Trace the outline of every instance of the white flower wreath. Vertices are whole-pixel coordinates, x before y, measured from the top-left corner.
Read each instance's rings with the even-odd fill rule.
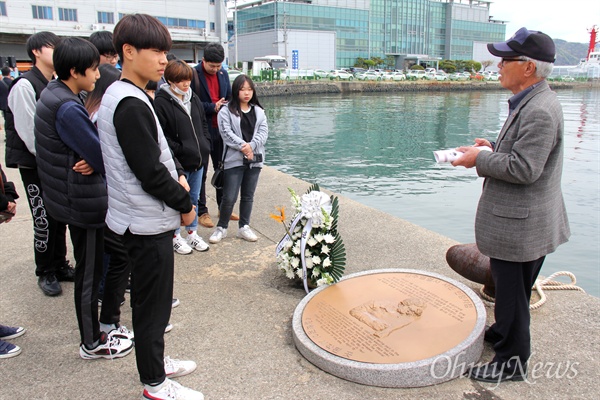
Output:
[[[286,224],[284,207],[278,207],[279,215],[271,214],[272,218],[282,223],[286,230],[286,234],[277,246],[277,259],[279,267],[289,279],[302,279],[306,292],[309,293],[309,286],[315,287],[335,283],[342,277],[345,267],[346,257],[344,244],[337,230],[337,223],[339,207],[337,197],[328,195],[320,191],[319,187],[316,183],[300,198],[294,190],[290,189],[292,203],[295,213],[289,225]]]

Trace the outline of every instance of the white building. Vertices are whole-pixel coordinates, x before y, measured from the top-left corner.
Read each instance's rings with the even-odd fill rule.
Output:
[[[117,22],[124,14],[139,13],[149,14],[158,18],[169,28],[173,41],[172,52],[179,58],[192,62],[198,62],[202,56],[202,50],[208,42],[219,42],[226,48],[227,38],[227,17],[226,0],[109,0],[9,0],[0,2],[0,57],[13,57],[20,62],[30,62],[24,44],[30,35],[40,31],[51,31],[60,36],[75,36],[87,38],[95,31],[106,30],[112,32]]]

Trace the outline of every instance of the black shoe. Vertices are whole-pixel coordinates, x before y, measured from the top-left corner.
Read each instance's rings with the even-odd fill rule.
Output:
[[[473,367],[468,374],[469,378],[479,381],[491,383],[498,383],[506,381],[524,381],[526,378],[526,371],[522,371],[518,368],[509,371],[507,365],[502,363],[492,362],[475,367]]]
[[[63,281],[74,282],[75,276],[75,269],[74,267],[70,265],[69,261],[65,261],[64,265],[57,269],[56,272],[56,277],[58,281]]]
[[[45,295],[50,296],[56,296],[62,294],[62,288],[55,275],[51,273],[52,274],[43,275],[38,278],[38,285]]]
[[[484,341],[493,345],[494,345],[502,339],[499,335],[492,330],[491,327],[487,327],[484,334]]]

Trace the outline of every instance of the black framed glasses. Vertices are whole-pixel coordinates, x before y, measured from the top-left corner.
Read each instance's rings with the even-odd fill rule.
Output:
[[[527,61],[526,59],[520,58],[502,58],[502,59],[499,64],[500,67],[504,67],[505,64],[510,62],[523,61]]]

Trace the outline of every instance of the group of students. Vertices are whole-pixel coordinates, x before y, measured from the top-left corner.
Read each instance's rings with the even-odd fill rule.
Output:
[[[203,399],[201,392],[183,387],[170,379],[193,372],[197,367],[193,361],[174,360],[164,356],[164,334],[169,322],[173,299],[174,251],[180,225],[186,227],[188,245],[203,252],[209,248],[197,233],[198,215],[208,214],[205,191],[206,171],[210,154],[214,166],[224,160],[224,187],[216,193],[221,215],[209,242],[217,243],[227,236],[227,229],[237,198],[241,192],[238,237],[254,242],[258,238],[249,227],[253,199],[264,157],[264,147],[268,134],[265,114],[259,103],[252,80],[243,74],[230,87],[228,73],[221,67],[225,54],[221,45],[207,45],[202,63],[194,70],[183,61],[166,59],[172,42],[167,28],[155,18],[142,13],[123,16],[114,29],[112,40],[115,55],[81,38],[59,39],[51,32],[41,32],[29,38],[27,46],[35,67],[23,77],[33,93],[34,112],[28,125],[33,128],[34,136],[21,135],[25,115],[11,106],[7,122],[7,167],[19,167],[34,220],[35,241],[41,236],[35,224],[40,205],[48,221],[65,228],[68,224],[76,265],[71,277],[75,284],[75,305],[81,338],[80,357],[87,359],[124,357],[135,348],[137,365],[146,399]],[[65,261],[66,247],[63,252],[52,249],[47,256],[53,261],[36,264],[43,266],[38,274],[41,290],[64,278],[61,268],[73,268]],[[120,307],[130,274],[133,332],[119,325]],[[102,311],[98,316],[98,291],[103,275],[103,252],[110,254],[110,265],[105,276]],[[160,81],[164,72],[164,82],[153,99],[147,94],[148,83]],[[52,235],[52,247],[61,248],[61,236]],[[121,73],[109,62],[121,59]],[[32,181],[40,198],[32,202]],[[16,192],[7,202],[7,211],[14,203]],[[193,82],[200,96],[190,90]],[[102,56],[108,63],[100,65]]]

